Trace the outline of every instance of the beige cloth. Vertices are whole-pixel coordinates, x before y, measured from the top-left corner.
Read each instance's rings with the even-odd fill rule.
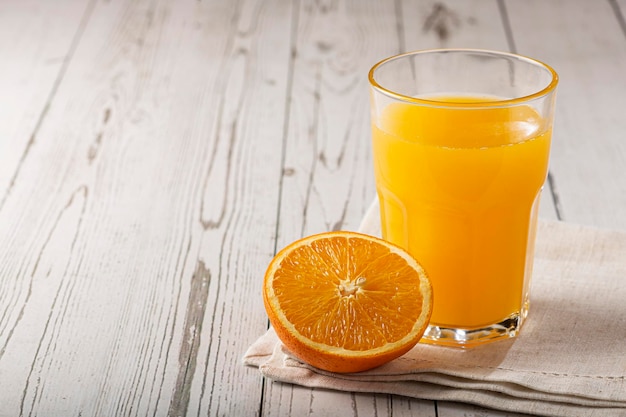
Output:
[[[404,356],[378,368],[361,373],[344,375],[325,372],[302,363],[288,354],[271,329],[254,343],[244,355],[244,364],[258,367],[263,375],[274,380],[308,386],[346,391],[388,393],[424,399],[466,402],[501,410],[548,416],[626,416],[626,232],[603,230],[541,219],[539,223],[529,316],[517,338],[464,350],[419,344]],[[365,217],[360,229],[364,233],[379,235],[377,208],[373,206]]]

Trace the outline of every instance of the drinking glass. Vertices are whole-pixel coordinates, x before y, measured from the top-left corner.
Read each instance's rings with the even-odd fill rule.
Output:
[[[535,235],[540,194],[547,175],[558,76],[551,67],[537,60],[509,53],[483,50],[447,49],[418,51],[391,57],[376,64],[369,72],[373,159],[383,238],[408,250],[424,267],[432,282],[434,295],[434,309],[423,342],[462,347],[468,347],[517,335],[528,312]]]

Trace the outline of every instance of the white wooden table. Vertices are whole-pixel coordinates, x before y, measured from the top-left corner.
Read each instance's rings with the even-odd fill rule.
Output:
[[[473,405],[411,400],[395,396],[329,392],[264,381],[256,370],[241,365],[242,353],[268,326],[261,295],[262,272],[277,249],[304,235],[334,229],[355,229],[374,196],[370,149],[369,110],[366,72],[377,60],[402,51],[438,47],[467,47],[509,50],[541,59],[554,66],[561,76],[550,174],[541,209],[542,217],[626,230],[626,0],[529,1],[307,0],[0,0],[0,416],[412,416],[505,416]]]

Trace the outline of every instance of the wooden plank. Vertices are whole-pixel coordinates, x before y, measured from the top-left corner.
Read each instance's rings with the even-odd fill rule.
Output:
[[[626,103],[626,38],[614,9],[609,1],[593,2],[578,1],[552,1],[506,2],[514,39],[519,52],[545,61],[553,66],[560,75],[557,99],[557,111],[551,159],[551,168],[564,220],[606,227],[626,228],[626,172],[624,168],[626,160],[626,144],[623,139],[623,133],[626,129],[626,120],[623,116]]]
[[[217,77],[211,80],[211,87],[219,89],[196,116],[200,121],[208,114],[220,112],[213,125],[215,156],[203,170],[206,181],[203,187],[201,213],[203,232],[199,255],[220,277],[213,281],[205,316],[211,324],[211,332],[204,334],[198,356],[196,374],[190,392],[189,415],[258,415],[262,393],[261,377],[257,369],[241,367],[241,358],[249,345],[268,328],[262,300],[262,277],[275,249],[277,215],[287,96],[289,80],[288,65],[291,55],[292,2],[288,0],[254,0],[229,4],[230,13],[216,12],[216,7],[224,7],[225,2],[212,2],[210,8],[204,8],[205,28],[221,38],[228,33],[222,58],[214,63],[212,58],[203,62],[218,70]],[[199,37],[200,44],[207,50],[215,50],[210,40]],[[219,20],[221,27],[217,27],[209,18]],[[206,77],[201,70],[197,75],[202,79]],[[224,16],[230,16],[230,21],[224,21]],[[170,414],[177,410],[169,408]]]
[[[0,214],[0,235],[3,239],[2,286],[0,401],[4,415],[253,415],[258,412],[262,381],[257,371],[240,366],[241,354],[267,328],[260,293],[262,273],[273,252],[287,82],[286,65],[289,55],[290,1],[184,2],[111,0],[97,3],[12,192]]]
[[[392,415],[392,404],[389,396],[381,394],[375,395],[324,390],[307,388],[295,385],[273,383],[267,391],[269,398],[264,399],[263,416],[325,416],[350,415],[362,417],[372,417],[384,415]],[[421,415],[434,415],[434,407],[430,404],[420,404]],[[393,407],[393,415],[396,415],[396,409]],[[431,414],[422,414],[425,412],[431,412]]]
[[[360,2],[339,1],[331,4],[303,2],[300,9],[294,67],[288,130],[288,142],[283,183],[284,189],[281,210],[280,246],[300,236],[317,232],[338,229],[356,229],[363,214],[374,197],[373,179],[370,158],[369,104],[367,78],[368,69],[379,59],[398,52],[395,30],[395,17],[393,8],[372,1]]]
[[[412,50],[442,48],[471,48],[500,50],[507,51],[509,48],[497,1],[490,1],[476,0],[461,2],[450,0],[430,0],[426,1],[412,0],[403,0],[401,4],[402,10],[402,27],[405,49],[408,51]]]
[[[396,23],[396,12],[389,2],[366,1],[360,2],[339,1],[331,3],[301,2],[297,20],[297,42],[294,47],[293,80],[290,103],[278,242],[281,247],[302,236],[322,231],[341,229],[356,230],[363,215],[375,196],[370,151],[369,105],[367,75],[369,68],[380,59],[399,52]],[[387,397],[313,390],[270,382],[266,387],[263,410],[265,415],[303,415],[330,416],[347,413],[360,416],[379,415],[390,415],[392,407]],[[434,415],[433,402],[415,400],[406,409],[420,410],[421,415]],[[394,406],[394,415],[402,415]]]
[[[0,105],[0,210],[19,174],[21,161],[26,157],[36,138],[36,132],[41,121],[45,116],[47,107],[63,77],[65,64],[72,58],[73,42],[80,34],[82,21],[89,15],[89,0],[70,0],[59,3],[50,2],[45,0],[25,0],[0,3],[0,90],[3,96]]]

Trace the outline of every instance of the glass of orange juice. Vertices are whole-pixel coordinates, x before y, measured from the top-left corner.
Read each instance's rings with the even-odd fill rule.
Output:
[[[420,261],[431,279],[434,295],[434,307],[429,328],[421,341],[449,346],[468,347],[517,335],[528,312],[535,234],[540,194],[547,175],[558,76],[551,67],[536,60],[509,53],[482,50],[446,49],[419,51],[395,56],[377,63],[370,71],[373,159],[383,238],[404,247]]]

